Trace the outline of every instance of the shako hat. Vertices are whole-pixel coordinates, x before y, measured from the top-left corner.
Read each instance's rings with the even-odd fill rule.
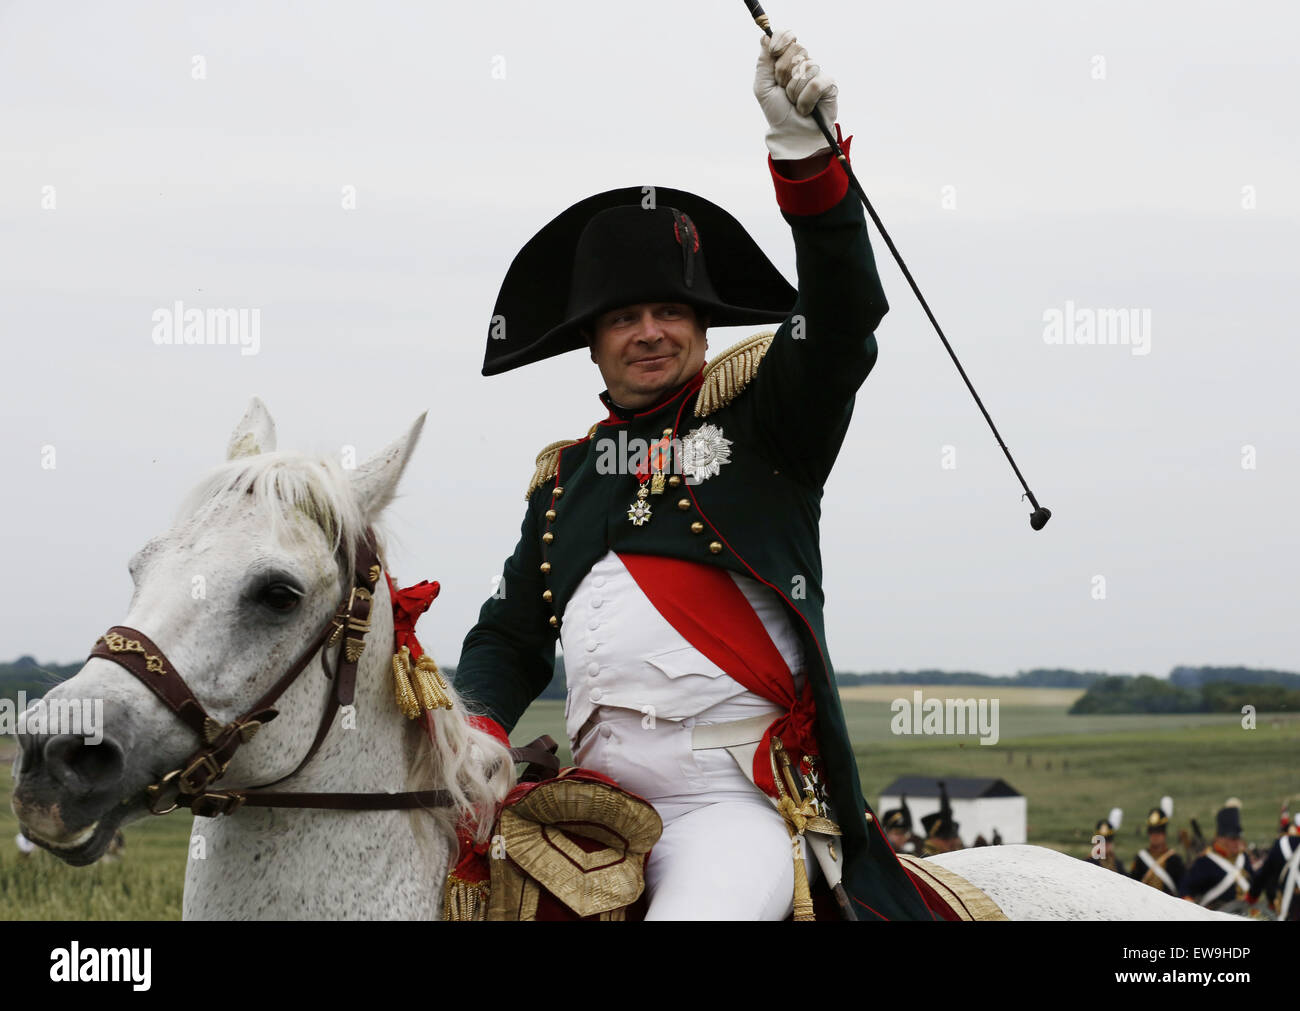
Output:
[[[949,839],[957,836],[959,825],[952,818],[951,812],[935,812],[922,817],[922,823],[928,838]]]
[[[1243,832],[1240,816],[1239,802],[1237,806],[1230,804],[1220,809],[1216,815],[1216,835],[1229,838],[1238,838],[1242,836]]]
[[[911,832],[913,824],[911,814],[907,804],[905,794],[900,799],[900,806],[883,812],[882,819],[885,830],[899,829]]]
[[[1115,834],[1115,830],[1110,821],[1106,819],[1097,821],[1094,834],[1110,840]]]
[[[637,186],[607,191],[581,200],[557,216],[528,241],[514,259],[500,288],[489,327],[482,375],[495,375],[587,345],[579,330],[594,317],[619,306],[645,302],[683,302],[708,315],[712,326],[782,323],[789,314],[797,294],[736,219],[720,207],[695,194],[670,188]]]
[[[1146,828],[1148,835],[1156,832],[1167,833],[1170,818],[1161,807],[1153,807],[1149,813],[1146,822]]]
[[[948,839],[958,836],[959,824],[954,821],[945,781],[938,781],[940,793],[940,810],[922,818],[922,824],[929,838]]]

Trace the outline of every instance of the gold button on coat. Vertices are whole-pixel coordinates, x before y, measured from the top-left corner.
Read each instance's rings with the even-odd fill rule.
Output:
[[[555,520],[557,514],[554,509],[550,509],[545,513],[545,517],[548,522]]]
[[[542,539],[544,543],[549,544],[553,542],[554,538],[554,534],[552,532],[548,531],[543,534]]]
[[[687,498],[681,498],[677,503],[678,508],[684,511],[690,509],[690,500]]]
[[[553,595],[551,590],[548,589],[543,592],[542,597],[544,601],[549,603],[552,599]]]
[[[699,521],[693,521],[690,526],[692,533],[699,534],[704,530],[704,524]]]
[[[551,572],[551,564],[548,562],[543,562],[540,566],[540,571],[545,574]]]
[[[559,620],[557,616],[553,615],[549,619],[549,624],[553,627],[558,627],[559,623]]]
[[[717,554],[722,551],[722,547],[721,543],[717,541],[714,541],[709,543],[709,551],[713,554]]]

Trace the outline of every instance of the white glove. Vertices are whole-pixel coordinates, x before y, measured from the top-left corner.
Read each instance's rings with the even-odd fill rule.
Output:
[[[769,123],[765,141],[774,160],[797,160],[830,150],[825,138],[811,117],[812,108],[818,107],[829,127],[836,120],[838,88],[831,76],[810,60],[806,50],[789,29],[773,33],[772,37],[762,36],[754,83],[754,92]]]

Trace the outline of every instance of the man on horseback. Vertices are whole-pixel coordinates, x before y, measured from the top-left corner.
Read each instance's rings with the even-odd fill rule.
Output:
[[[875,329],[887,310],[859,203],[810,115],[816,105],[834,122],[837,88],[788,31],[762,41],[754,90],[768,121],[769,164],[779,206],[793,231],[800,283],[796,294],[729,213],[692,193],[646,186],[601,193],[567,209],[518,254],[498,295],[483,371],[489,376],[584,346],[604,380],[603,417],[583,438],[552,443],[538,455],[519,543],[463,646],[456,685],[504,734],[552,679],[556,638],[563,647],[567,677],[566,728],[577,764],[609,776],[654,804],[665,826],[646,866],[648,918],[766,919],[812,915],[807,897],[793,901],[806,877],[839,885],[840,911],[859,919],[931,919],[865,803],[825,641],[818,525],[822,490],[846,433],[856,393],[876,362]],[[705,362],[708,325],[780,323]]]

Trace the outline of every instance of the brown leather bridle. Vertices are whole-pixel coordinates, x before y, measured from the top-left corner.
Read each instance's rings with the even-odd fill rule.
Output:
[[[453,803],[449,791],[443,789],[394,793],[268,793],[263,791],[297,774],[319,750],[340,708],[353,703],[358,663],[366,644],[374,591],[382,571],[369,531],[356,549],[354,583],[348,596],[290,668],[245,713],[224,726],[208,714],[166,656],[146,635],[127,626],[115,626],[97,641],[89,655],[113,661],[133,675],[197,734],[203,744],[178,767],[147,788],[150,812],[162,816],[185,804],[196,815],[207,817],[233,813],[242,806],[350,810],[384,810],[449,807]],[[334,685],[309,751],[292,771],[263,786],[213,791],[207,787],[222,777],[239,747],[279,714],[273,705],[322,650],[322,666]],[[333,673],[326,661],[329,647],[342,639]]]

